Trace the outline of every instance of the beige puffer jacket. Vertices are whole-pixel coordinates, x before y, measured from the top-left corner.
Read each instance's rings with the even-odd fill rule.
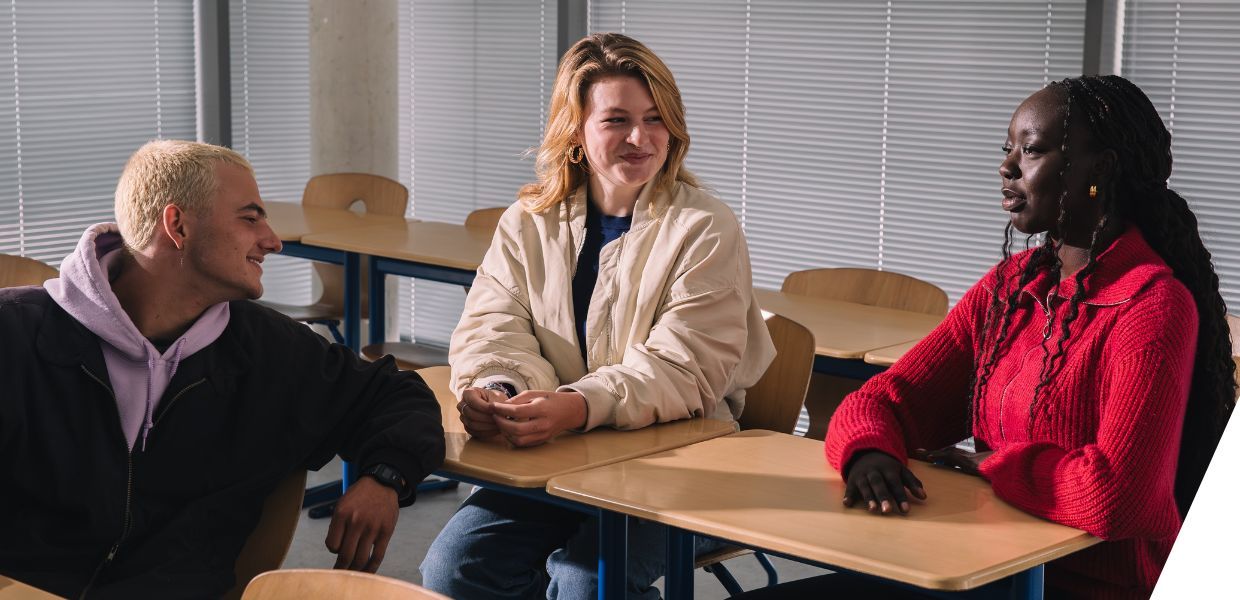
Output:
[[[753,293],[747,244],[735,216],[723,202],[701,190],[679,182],[669,191],[654,193],[648,184],[637,200],[629,232],[601,249],[599,273],[586,322],[587,365],[583,361],[575,328],[571,284],[584,237],[586,195],[584,185],[562,204],[541,214],[529,214],[517,202],[505,212],[469,294],[463,315],[451,339],[452,382],[457,396],[466,388],[503,380],[521,391],[532,389],[582,392],[587,401],[587,430],[605,425],[624,430],[698,416],[734,421],[743,408],[745,389],[757,382],[776,353]],[[722,398],[730,410],[717,410]]]

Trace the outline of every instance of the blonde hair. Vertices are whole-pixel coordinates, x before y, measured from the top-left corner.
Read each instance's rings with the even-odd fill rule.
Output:
[[[132,251],[141,251],[150,244],[161,221],[163,210],[170,204],[196,215],[204,215],[209,212],[211,200],[218,185],[215,170],[218,164],[229,164],[243,167],[253,176],[252,166],[243,156],[228,148],[203,143],[178,140],[154,140],[145,144],[129,158],[118,182],[114,198],[114,212],[125,244]]]
[[[682,167],[690,143],[681,96],[672,74],[665,64],[646,46],[630,37],[615,33],[596,33],[579,40],[565,54],[561,61],[551,97],[548,121],[542,143],[537,154],[535,170],[538,181],[525,185],[517,195],[527,212],[543,212],[564,200],[588,178],[588,163],[573,164],[567,159],[583,123],[587,93],[591,85],[600,79],[613,76],[633,76],[644,82],[670,135],[666,161],[661,171],[651,182],[658,189],[669,189],[677,180],[698,187],[697,179]]]

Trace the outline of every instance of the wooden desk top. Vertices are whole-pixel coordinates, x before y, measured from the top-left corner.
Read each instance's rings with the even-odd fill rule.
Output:
[[[265,203],[269,224],[283,242],[297,242],[307,235],[372,226],[395,226],[403,223],[404,219],[400,217],[374,215],[341,210],[311,207],[307,207],[299,203],[274,201]]]
[[[302,239],[305,244],[382,257],[465,270],[476,270],[490,245],[493,231],[471,228],[458,224],[429,221],[405,221],[402,227],[385,224],[380,226],[339,230],[320,234],[309,235]]]
[[[915,340],[909,342],[870,351],[865,354],[864,359],[866,363],[882,366],[890,366],[893,364],[921,340]]]
[[[941,317],[920,313],[785,293],[772,290],[755,288],[755,294],[762,309],[791,319],[810,329],[815,338],[816,354],[841,359],[862,359],[868,351],[921,339],[940,323]]]
[[[50,600],[59,599],[60,597],[22,583],[4,576],[0,574],[0,600]]]
[[[1033,517],[997,499],[986,481],[914,461],[911,468],[924,483],[929,497],[924,503],[914,502],[909,516],[875,515],[859,508],[845,509],[841,502],[845,484],[826,462],[821,441],[758,430],[751,430],[655,455],[553,478],[547,485],[551,495],[729,540],[927,588],[951,590],[971,589],[1093,545],[1098,540],[1087,533]]]
[[[503,443],[474,440],[465,432],[459,420],[455,396],[449,391],[449,367],[432,367],[419,370],[439,400],[446,437],[446,457],[443,469],[448,472],[514,487],[541,488],[554,476],[605,465],[677,448],[735,432],[732,425],[718,420],[698,418],[656,425],[633,431],[624,431],[602,428],[583,434],[566,433],[546,445],[529,448],[512,448]]]

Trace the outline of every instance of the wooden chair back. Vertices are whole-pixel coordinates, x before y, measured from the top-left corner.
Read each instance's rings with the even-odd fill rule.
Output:
[[[291,569],[264,573],[253,580],[246,589],[242,600],[449,600],[447,597],[408,582],[369,573],[341,570],[309,569]]]
[[[360,200],[364,205],[366,212],[376,214],[390,216],[404,216],[408,202],[408,190],[400,183],[383,176],[365,173],[336,173],[319,175],[311,178],[304,189],[302,201],[303,205],[331,209],[347,209]]]
[[[302,203],[306,206],[336,209],[348,209],[357,202],[362,202],[367,213],[379,215],[404,217],[408,206],[408,191],[401,183],[379,175],[363,173],[335,173],[315,176],[309,180],[303,193]],[[322,283],[322,295],[319,302],[343,311],[344,295],[343,267],[315,262],[314,268]],[[362,282],[360,298],[362,312],[365,317],[368,308],[367,291],[368,269],[362,269]]]
[[[766,319],[767,326],[777,351],[776,357],[759,381],[746,392],[744,409],[739,420],[741,429],[762,429],[791,434],[794,429],[807,393],[813,368],[815,352],[815,341],[812,333],[799,323],[778,315],[772,315]]]
[[[41,286],[46,280],[58,277],[58,270],[46,264],[31,258],[14,255],[0,254],[0,288],[27,286],[32,285]]]
[[[863,304],[942,316],[946,315],[948,300],[946,293],[935,285],[900,273],[859,268],[824,268],[799,271],[788,274],[782,285],[783,292],[815,297],[859,303]]]
[[[507,209],[506,207],[494,207],[478,209],[473,211],[466,217],[465,224],[467,228],[483,230],[488,231],[493,233],[497,228],[501,217]]]
[[[256,576],[262,573],[279,569],[288,554],[299,519],[305,490],[307,474],[305,469],[299,469],[284,479],[266,499],[259,522],[248,538],[235,564],[236,586],[224,597],[230,600],[241,598],[249,582]]]

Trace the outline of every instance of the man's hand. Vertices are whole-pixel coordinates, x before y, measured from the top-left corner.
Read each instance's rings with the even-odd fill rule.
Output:
[[[492,403],[493,422],[502,435],[514,446],[525,447],[543,444],[565,430],[584,427],[587,415],[586,401],[583,395],[577,392],[558,392],[529,390],[501,403]]]
[[[382,561],[396,524],[399,512],[397,491],[379,483],[369,476],[362,476],[338,501],[327,533],[326,544],[329,551],[338,555],[334,568],[364,571],[374,573]]]
[[[462,399],[457,405],[460,415],[460,419],[465,428],[467,433],[476,438],[485,439],[497,438],[501,433],[495,422],[492,408],[496,403],[509,401],[506,395],[499,391],[473,387],[465,389],[462,393]]]
[[[848,468],[844,505],[851,508],[858,498],[865,501],[867,509],[871,512],[891,513],[898,509],[902,513],[908,513],[910,509],[906,488],[915,498],[923,500],[927,497],[922,484],[918,478],[898,460],[890,455],[878,450],[871,450],[857,453]]]

